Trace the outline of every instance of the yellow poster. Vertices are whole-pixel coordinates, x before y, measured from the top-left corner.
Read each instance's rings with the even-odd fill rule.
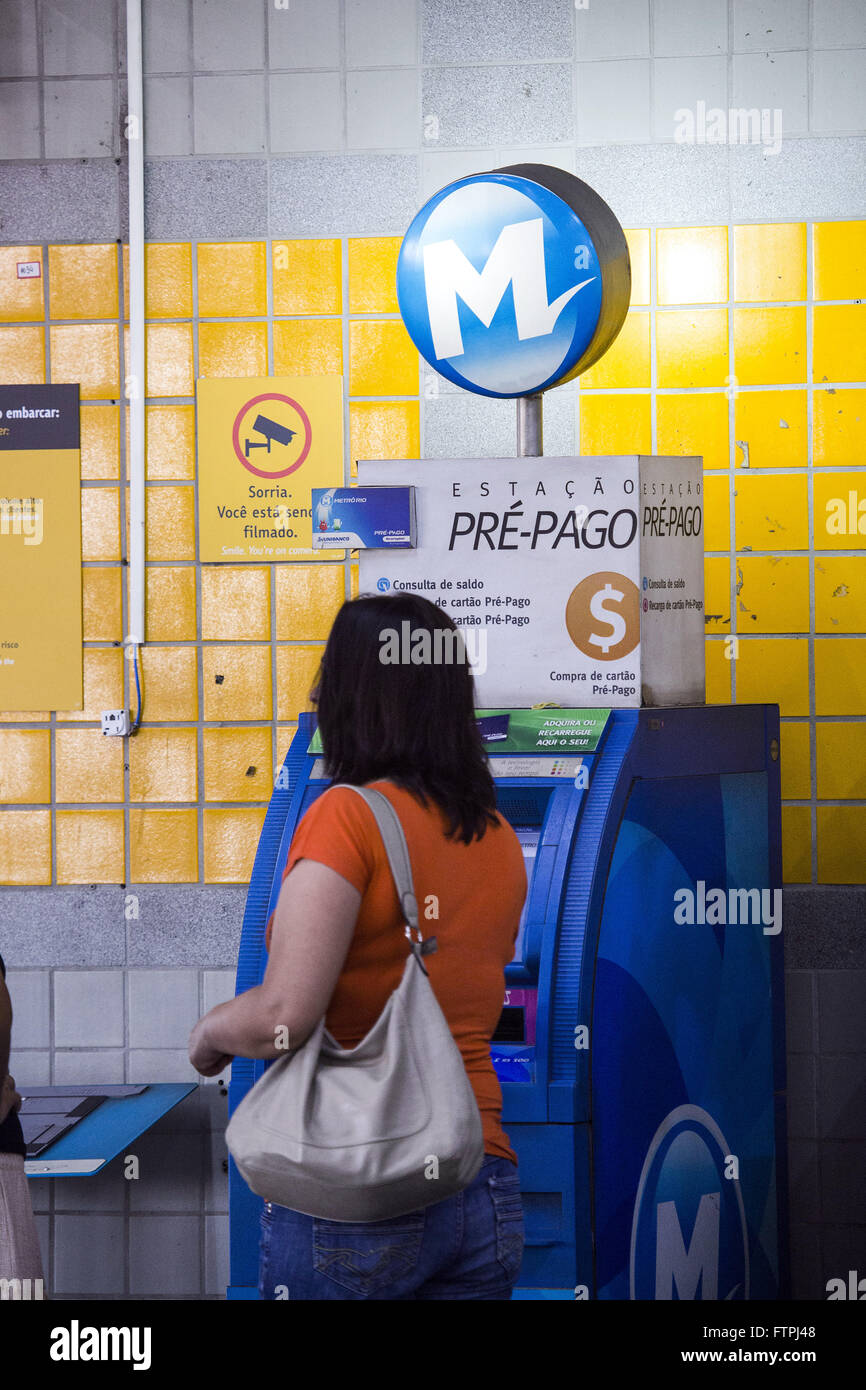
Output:
[[[197,383],[198,490],[200,560],[205,561],[270,561],[320,556],[311,546],[311,489],[343,484],[343,413],[342,378],[334,375],[292,378],[200,379]]]
[[[0,386],[0,710],[19,712],[83,709],[79,385],[54,385]]]

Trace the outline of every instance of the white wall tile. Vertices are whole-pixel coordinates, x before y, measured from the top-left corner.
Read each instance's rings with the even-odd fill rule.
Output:
[[[418,43],[418,30],[415,0],[345,0],[346,30],[346,62],[348,67],[367,67],[391,65],[413,65],[417,63]]]
[[[9,970],[7,974],[7,985],[11,999],[13,1014],[12,1036],[13,1044],[19,1048],[39,1048],[48,1047],[50,1043],[50,979],[47,971]]]
[[[202,1080],[191,1065],[186,1051],[179,1049],[152,1049],[129,1051],[127,1079],[130,1083],[182,1082]]]
[[[448,150],[440,151],[432,150],[424,153],[421,158],[421,201],[425,202],[444,186],[461,178],[497,167],[498,158],[494,150],[487,149],[481,150],[455,151]]]
[[[198,1000],[198,974],[192,970],[130,970],[128,974],[129,1008],[129,1045],[133,1048],[186,1048],[190,1031],[200,1016]]]
[[[828,47],[853,47],[866,46],[866,6],[862,0],[812,0],[813,28],[812,38],[813,46],[817,49]]]
[[[332,68],[339,67],[341,59],[340,0],[291,0],[288,8],[277,9],[272,3],[268,5],[269,69]]]
[[[43,1086],[51,1084],[50,1069],[51,1053],[46,1050],[19,1050],[14,1047],[14,1038],[8,1068],[15,1081],[18,1090],[28,1086]]]
[[[38,56],[36,34],[36,0],[3,0],[0,10],[0,76],[24,76],[38,73]]]
[[[124,1054],[122,1050],[97,1048],[85,1050],[54,1051],[54,1084],[65,1085],[76,1083],[95,1084],[101,1083],[118,1084],[124,1082]]]
[[[575,152],[573,146],[549,146],[543,147],[533,146],[500,147],[496,153],[497,167],[519,164],[544,164],[571,172],[575,172]]]
[[[90,1294],[109,1298],[124,1292],[125,1242],[124,1217],[119,1214],[101,1214],[88,1213],[82,1215],[58,1214],[54,1222],[54,1292],[81,1295]]]
[[[111,79],[88,80],[48,80],[43,85],[43,99],[45,130],[45,152],[48,159],[105,157],[114,154],[117,143],[115,116],[115,82]]]
[[[809,0],[734,0],[732,42],[732,51],[766,51],[807,48],[809,43]]]
[[[41,139],[40,135],[42,115],[40,85],[37,81],[20,81],[16,82],[4,82],[0,88],[0,148],[5,159],[39,158],[41,151]]]
[[[113,0],[43,0],[42,9],[43,56],[45,74],[49,76],[65,75],[76,76],[114,74],[116,67],[116,27],[118,7]]]
[[[640,143],[650,141],[652,134],[650,111],[650,59],[628,60],[577,64],[577,145],[595,145],[609,143]]]
[[[339,150],[343,148],[343,80],[340,72],[305,73],[276,74],[269,77],[270,93],[270,148],[273,153],[282,153]]]
[[[205,1014],[218,1004],[225,1002],[234,997],[236,977],[235,970],[206,970],[202,972],[203,1010]]]
[[[198,1294],[201,1290],[200,1221],[199,1216],[179,1215],[132,1215],[129,1224],[129,1269],[130,1291],[133,1295],[150,1295],[168,1298]]]
[[[649,56],[650,49],[649,0],[605,0],[604,4],[592,3],[575,11],[575,54],[579,60]]]
[[[193,154],[192,80],[188,75],[147,77],[144,81],[144,114],[145,156],[181,156]]]
[[[417,146],[420,133],[420,114],[418,76],[417,69],[354,70],[347,77],[347,140],[349,149],[391,149]]]
[[[264,67],[264,23],[265,7],[257,3],[250,4],[247,0],[193,0],[193,54],[196,70],[204,72],[249,70],[258,71]]]
[[[733,60],[732,107],[739,109],[781,111],[782,136],[805,133],[808,129],[808,56],[807,51],[737,54]]]
[[[262,74],[240,75],[195,76],[194,81],[194,147],[197,154],[225,154],[262,153],[265,148],[264,78]]]
[[[683,108],[695,113],[699,101],[704,103],[707,109],[716,108],[727,109],[727,58],[700,57],[696,58],[670,58],[656,59],[654,65],[653,135],[657,141],[672,141],[675,137],[676,111]]]
[[[866,48],[857,49],[820,51],[813,54],[813,84],[812,129],[816,132],[858,132],[866,130]]]
[[[54,1034],[56,1047],[122,1047],[124,1043],[124,1009],[123,976],[120,971],[81,971],[56,971],[54,975]]]
[[[229,1219],[227,1215],[209,1215],[204,1218],[205,1222],[205,1294],[224,1298],[229,1279]]]
[[[710,55],[727,52],[727,0],[653,0],[653,51],[656,56]]]
[[[144,71],[154,73],[168,72],[185,73],[191,68],[191,33],[189,0],[145,0],[142,9],[142,42]]]

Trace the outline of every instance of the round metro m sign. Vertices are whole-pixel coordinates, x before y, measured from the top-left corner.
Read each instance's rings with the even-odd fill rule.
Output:
[[[460,179],[439,191],[416,215],[402,242],[397,269],[397,296],[404,323],[420,353],[441,375],[469,391],[493,397],[519,397],[548,389],[584,372],[611,346],[624,321],[630,300],[631,276],[628,248],[622,228],[609,206],[585,183],[565,171],[545,165],[517,165]]]

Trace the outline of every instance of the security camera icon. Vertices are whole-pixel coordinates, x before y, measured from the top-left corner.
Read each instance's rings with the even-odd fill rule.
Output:
[[[266,436],[260,441],[246,439],[244,446],[245,457],[249,458],[251,449],[264,447],[270,454],[272,442],[287,446],[294,437],[297,432],[280,424],[261,414],[256,417],[253,426],[253,431]]]

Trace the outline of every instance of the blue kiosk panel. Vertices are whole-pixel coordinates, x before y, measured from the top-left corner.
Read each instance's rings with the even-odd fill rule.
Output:
[[[556,758],[516,757],[488,749],[500,807],[523,845],[529,888],[514,959],[506,971],[503,1012],[490,1049],[503,1092],[503,1120],[519,1159],[526,1224],[526,1248],[515,1299],[755,1299],[785,1296],[787,1284],[784,1239],[784,1036],[780,920],[781,881],[778,715],[777,706],[700,707],[612,711],[594,753],[584,755],[576,778]],[[303,714],[267,811],[247,900],[237,974],[238,993],[260,982],[265,968],[264,930],[277,899],[288,847],[301,815],[328,784],[321,761],[309,748],[315,716]],[[256,1298],[259,1201],[230,1164],[231,1298]],[[238,1059],[229,1091],[232,1110],[262,1073],[266,1063]]]

